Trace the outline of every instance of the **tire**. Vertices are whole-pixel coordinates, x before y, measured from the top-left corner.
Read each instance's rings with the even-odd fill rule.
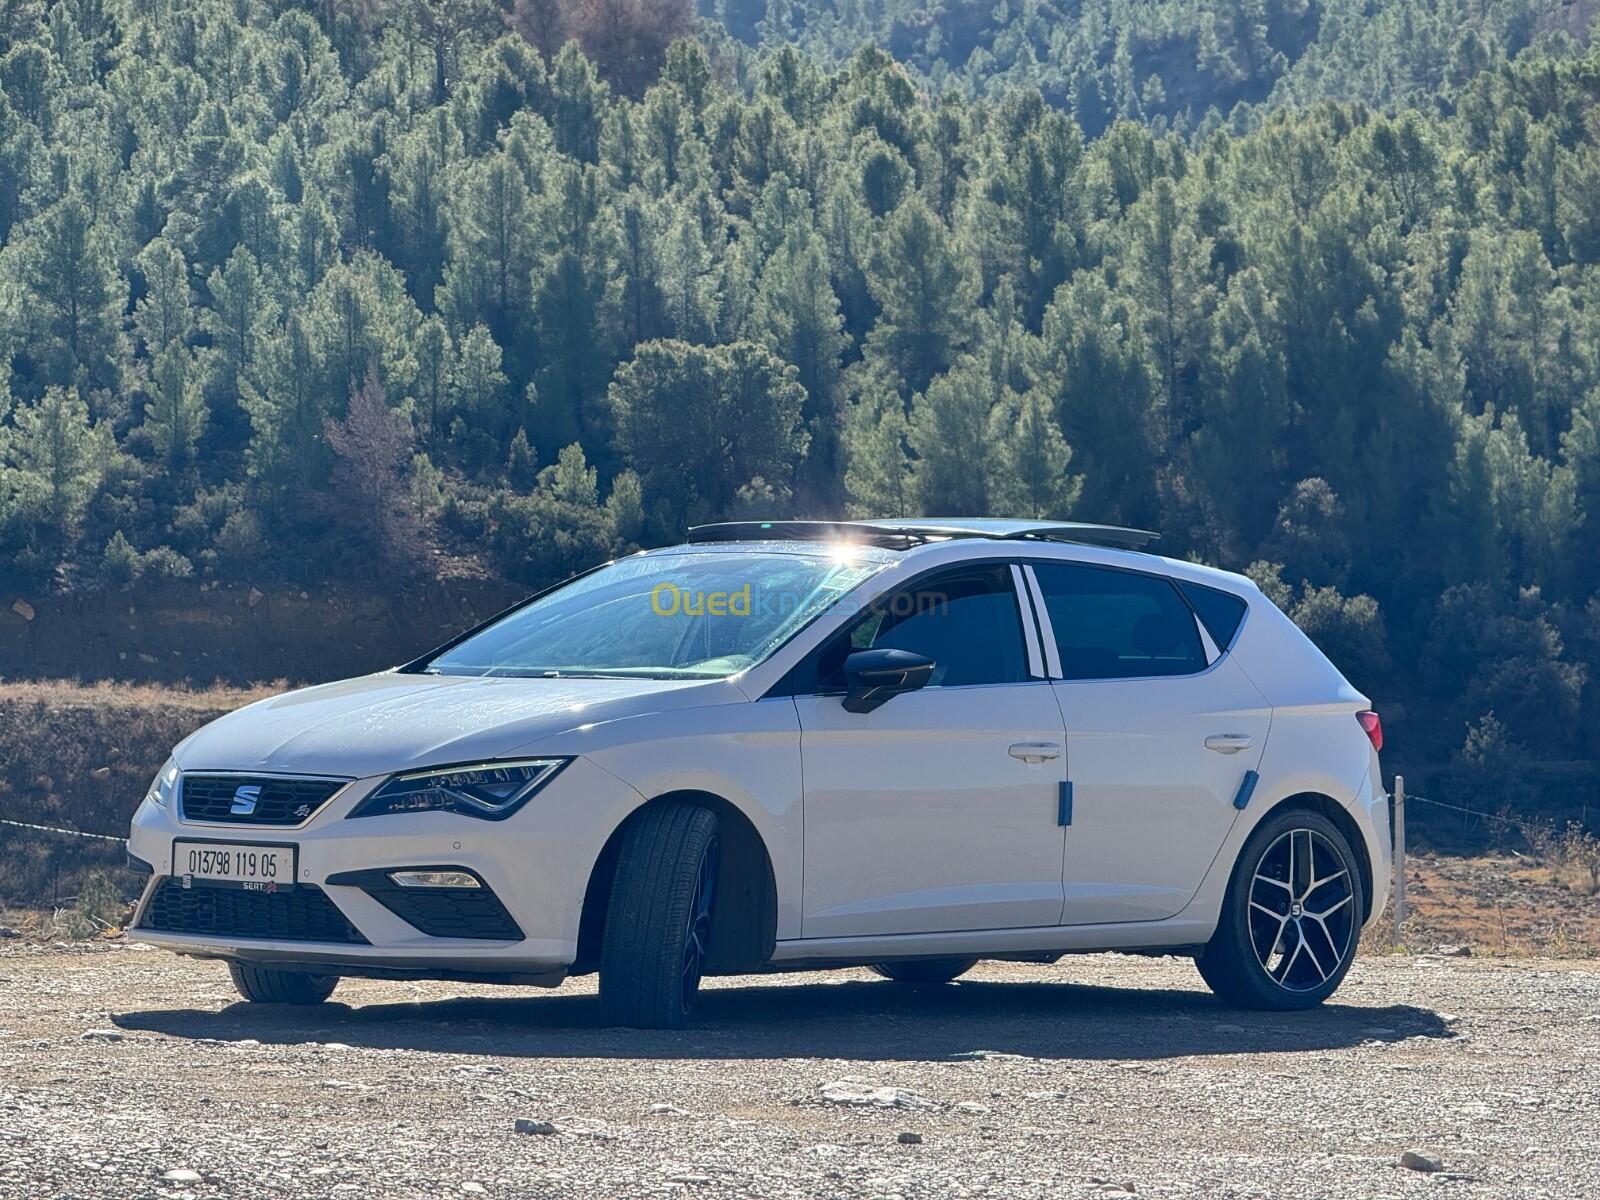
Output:
[[[632,819],[621,843],[606,916],[600,959],[600,1000],[606,1024],[640,1028],[677,1029],[686,1025],[696,1000],[713,919],[720,852],[717,816],[710,810],[687,802],[671,801],[647,806]]]
[[[229,971],[236,989],[247,1002],[309,1006],[322,1003],[330,997],[339,982],[338,977],[259,967],[237,963],[229,963]]]
[[[1224,900],[1217,931],[1195,961],[1205,982],[1226,1004],[1254,1010],[1288,1011],[1315,1008],[1338,988],[1353,961],[1361,932],[1364,892],[1358,861],[1345,836],[1328,818],[1308,809],[1293,809],[1269,817],[1251,834],[1239,856]]]
[[[972,968],[979,960],[975,958],[942,957],[936,958],[891,961],[872,965],[869,969],[886,979],[901,983],[946,983],[954,980]]]

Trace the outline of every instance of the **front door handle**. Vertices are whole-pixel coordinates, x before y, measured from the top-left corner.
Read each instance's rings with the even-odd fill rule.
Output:
[[[1058,743],[1050,742],[1018,742],[1009,746],[1008,754],[1027,763],[1038,763],[1059,757],[1062,749]]]
[[[1234,754],[1249,748],[1253,742],[1251,736],[1246,734],[1214,734],[1206,737],[1204,743],[1207,749],[1226,754]]]

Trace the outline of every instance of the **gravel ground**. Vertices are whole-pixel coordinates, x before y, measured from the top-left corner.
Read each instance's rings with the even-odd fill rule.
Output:
[[[1225,1010],[1204,991],[1190,963],[1114,956],[1068,958],[1058,965],[983,964],[959,985],[908,988],[852,971],[713,981],[698,1029],[679,1034],[596,1029],[591,980],[550,992],[348,980],[323,1010],[286,1010],[236,1005],[224,968],[126,944],[50,948],[0,944],[0,1197],[249,1197],[968,1196],[1312,1197],[1600,1195],[1600,967],[1590,961],[1362,958],[1334,1002],[1312,1014],[1262,1016]]]

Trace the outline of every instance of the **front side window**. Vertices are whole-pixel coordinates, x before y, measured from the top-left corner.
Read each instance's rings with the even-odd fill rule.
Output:
[[[419,665],[420,670],[440,674],[540,677],[601,676],[661,678],[717,678],[735,674],[763,660],[814,618],[847,597],[856,587],[894,560],[892,552],[868,547],[809,544],[771,548],[755,545],[689,547],[634,556],[599,568],[516,610]]]
[[[1194,674],[1209,666],[1193,614],[1172,583],[1161,577],[1073,563],[1034,563],[1033,568],[1050,618],[1065,680],[1117,679]]]
[[[857,650],[886,648],[906,650],[929,658],[937,663],[929,687],[947,687],[1020,682],[1027,678],[1026,657],[1017,599],[1008,565],[958,569],[929,577],[877,601],[857,623],[823,649],[817,671],[819,687],[826,692],[845,688],[843,665],[848,654]]]

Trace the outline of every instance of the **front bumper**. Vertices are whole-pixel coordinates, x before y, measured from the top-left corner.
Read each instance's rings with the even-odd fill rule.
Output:
[[[130,831],[129,853],[154,869],[136,910],[128,938],[188,954],[263,964],[312,966],[333,973],[429,978],[504,979],[520,982],[558,982],[575,959],[582,906],[591,871],[608,834],[643,797],[613,776],[579,757],[513,817],[493,823],[441,811],[344,819],[386,776],[363,778],[346,786],[301,828],[182,821],[173,810],[142,804]],[[246,843],[292,843],[298,851],[297,883],[306,894],[318,888],[358,934],[358,939],[330,941],[325,921],[314,926],[311,939],[275,914],[273,920],[207,920],[221,932],[171,932],[147,927],[162,889],[176,887],[174,842],[180,839]],[[432,936],[424,929],[449,930],[449,920],[402,919],[406,907],[374,893],[372,881],[388,870],[444,865],[474,873],[510,916],[511,922],[477,927],[503,936]]]

